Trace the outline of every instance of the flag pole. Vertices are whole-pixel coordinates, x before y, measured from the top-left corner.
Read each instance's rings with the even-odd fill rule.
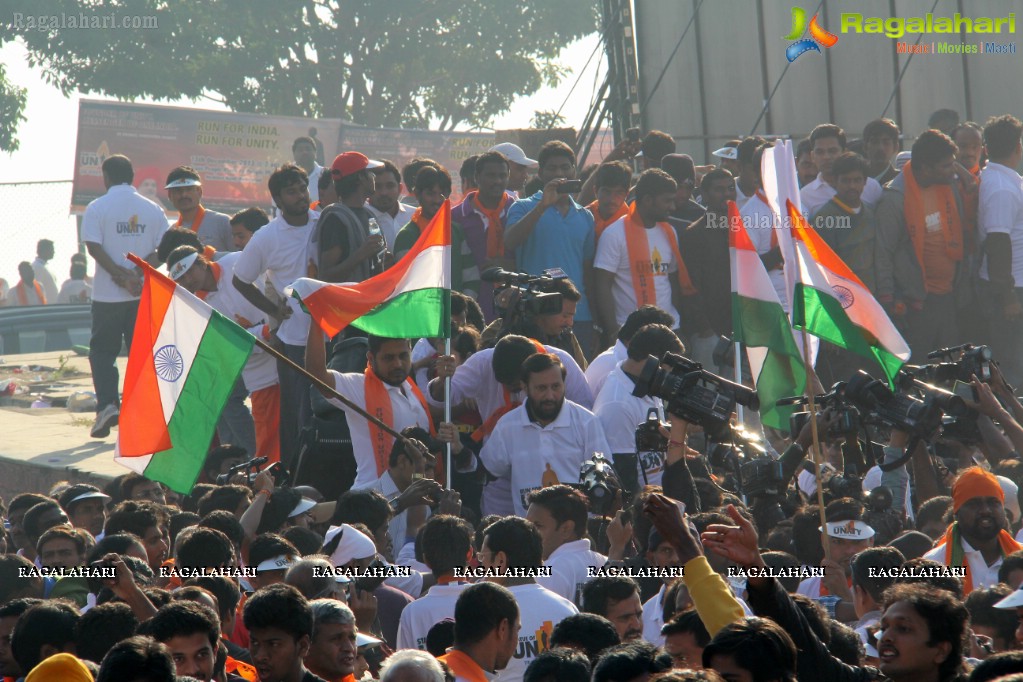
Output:
[[[371,423],[380,428],[400,441],[407,443],[409,439],[367,411],[362,407],[337,391],[335,387],[327,384],[296,363],[260,338],[255,337],[255,342],[262,350],[276,358],[307,378],[312,384],[322,391],[325,391]]]
[[[812,440],[811,455],[815,464],[816,488],[822,532],[827,536],[827,530],[825,508],[823,496],[822,470],[822,464],[815,401],[815,390],[809,382],[807,394],[809,405],[810,421]],[[804,330],[802,334],[803,341],[804,363],[812,373],[812,366],[809,359],[810,353],[809,336]],[[831,559],[830,542],[824,542],[823,545],[826,559]]]
[[[741,342],[734,342],[734,380],[736,384],[742,385],[742,375],[741,346]],[[744,424],[744,406],[740,404],[736,404],[736,411],[737,419],[740,424]]]
[[[445,376],[444,421],[451,422],[451,375]],[[452,490],[452,444],[447,441],[446,446],[445,472],[446,474],[446,489]],[[450,335],[445,340],[445,356],[451,356],[451,340]]]

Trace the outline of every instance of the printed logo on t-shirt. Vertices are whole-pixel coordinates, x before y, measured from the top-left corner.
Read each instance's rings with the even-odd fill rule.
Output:
[[[145,233],[146,225],[139,223],[137,215],[133,215],[128,221],[118,221],[116,224],[116,230],[119,235],[137,235]]]
[[[649,261],[637,261],[637,265],[636,272],[644,274],[648,273],[654,276],[666,276],[669,274],[670,262],[665,262],[658,248],[654,247]]]
[[[532,659],[550,648],[550,640],[553,629],[553,621],[545,620],[540,628],[531,633],[520,635],[518,646],[514,654],[514,658],[519,659]]]

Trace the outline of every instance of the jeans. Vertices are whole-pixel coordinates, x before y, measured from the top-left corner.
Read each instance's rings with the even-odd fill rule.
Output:
[[[277,364],[280,388],[280,452],[281,462],[290,470],[295,464],[300,447],[300,438],[302,430],[311,417],[311,403],[310,396],[311,382],[304,376],[279,359]],[[300,366],[304,366],[305,346],[284,344],[284,355]]]
[[[219,441],[223,444],[230,444],[242,447],[246,450],[248,458],[256,456],[256,438],[253,417],[245,403],[248,394],[241,376],[239,376],[222,412],[216,428]]]
[[[906,314],[906,325],[904,337],[912,352],[911,362],[915,364],[924,364],[928,362],[927,355],[930,351],[955,345],[960,337],[957,319],[957,308],[954,293],[947,294],[927,294],[920,310],[909,309]]]
[[[993,355],[1008,383],[1018,387],[1023,381],[1023,319],[1007,320],[1004,315],[1003,297],[997,295],[987,281],[980,281],[981,302],[983,311],[988,323],[988,339],[974,338],[974,334],[968,335],[967,341],[977,344],[989,340]],[[1017,299],[1023,302],[1023,288],[1017,287],[1014,291]]]
[[[126,347],[130,350],[139,303],[137,300],[124,302],[103,302],[93,301],[91,305],[92,325],[89,354],[89,358],[94,387],[97,398],[97,413],[109,405],[119,406],[119,374],[116,361],[122,346],[122,338]]]

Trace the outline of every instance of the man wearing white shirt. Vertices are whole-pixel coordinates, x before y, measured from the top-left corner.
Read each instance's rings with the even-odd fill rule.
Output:
[[[964,596],[975,589],[986,588],[998,583],[998,572],[1006,555],[1022,548],[1008,533],[1008,524],[1005,513],[1003,489],[994,475],[978,467],[971,467],[958,475],[952,489],[953,507],[953,522],[946,534],[935,548],[923,556],[947,566],[965,566]]]
[[[401,615],[397,638],[397,648],[413,648],[426,649],[426,637],[431,627],[442,620],[453,618],[457,598],[470,583],[464,579],[459,579],[455,572],[464,573],[472,554],[472,527],[465,521],[457,517],[448,515],[438,515],[431,518],[423,528],[422,543],[424,559],[438,582],[423,596],[405,607]]]
[[[614,345],[601,353],[590,363],[585,372],[585,378],[594,396],[598,395],[608,375],[618,364],[627,358],[627,348],[633,336],[640,328],[649,324],[659,324],[670,326],[673,321],[669,314],[653,305],[644,305],[630,313],[624,324],[620,327]]]
[[[578,613],[576,606],[569,600],[540,585],[534,577],[516,577],[500,575],[505,571],[523,568],[534,569],[542,565],[542,540],[537,528],[528,520],[516,517],[504,517],[486,528],[479,557],[481,566],[494,574],[486,579],[510,589],[518,604],[522,627],[518,636],[518,645],[509,663],[499,674],[498,682],[521,682],[528,665],[549,647],[553,628],[563,619]]]
[[[486,442],[499,419],[522,402],[523,383],[520,376],[522,364],[533,353],[544,352],[555,354],[566,369],[565,390],[567,399],[586,408],[592,407],[593,398],[584,375],[570,354],[564,351],[518,335],[507,335],[501,339],[493,349],[485,349],[474,354],[461,366],[453,356],[439,356],[435,363],[437,377],[430,382],[426,400],[433,406],[439,408],[443,406],[444,378],[451,375],[451,403],[457,404],[467,399],[474,399],[484,424],[475,431],[474,439],[482,443]],[[483,491],[482,510],[484,515],[495,513],[503,516],[513,513],[508,480],[490,482]]]
[[[660,632],[664,624],[663,615],[663,600],[668,586],[673,579],[665,576],[660,591],[643,604],[643,639],[659,647],[664,647],[666,638]],[[683,564],[675,547],[669,541],[665,540],[654,527],[650,532],[647,547],[646,557],[649,565],[659,569],[678,569],[680,576]]]
[[[537,583],[579,605],[582,586],[590,580],[589,569],[604,566],[607,562],[607,557],[591,549],[590,540],[586,538],[589,504],[583,492],[566,485],[553,485],[533,492],[529,499],[529,506],[525,517],[535,525],[541,537],[544,566],[551,567],[551,576],[537,579]]]
[[[610,373],[595,401],[593,411],[602,424],[616,468],[622,473],[619,460],[628,461],[636,456],[635,432],[638,425],[646,419],[650,409],[654,409],[661,420],[665,417],[662,399],[649,395],[640,399],[632,394],[635,387],[635,378],[639,376],[647,359],[651,356],[661,359],[668,352],[684,354],[684,346],[671,329],[661,324],[643,326],[633,337],[628,348],[628,357]],[[623,484],[633,483],[632,490],[637,491],[646,485],[660,485],[664,467],[663,453],[643,452],[643,460],[636,462],[636,479],[623,472]]]
[[[399,432],[408,427],[419,426],[427,430],[431,428],[430,409],[411,377],[411,348],[408,340],[369,336],[368,367],[364,372],[341,373],[326,368],[324,336],[314,319],[310,323],[305,367],[313,375],[370,413],[378,417],[394,430]],[[357,468],[354,488],[370,487],[386,471],[394,438],[327,392],[321,391],[328,402],[345,411],[350,429]]]
[[[102,170],[107,193],[89,204],[83,216],[81,238],[97,265],[93,284],[92,325],[89,358],[97,400],[97,418],[90,435],[94,438],[105,438],[119,417],[118,374],[116,362],[123,341],[130,349],[143,281],[137,266],[125,257],[129,253],[140,255],[153,264],[158,264],[155,251],[168,224],[164,212],[157,204],[139,195],[132,185],[134,171],[130,160],[122,155],[114,155],[103,161]]]
[[[1023,377],[1023,244],[1023,179],[1016,170],[1023,159],[1022,122],[1013,116],[1006,115],[989,120],[984,130],[984,139],[989,161],[980,174],[977,223],[978,243],[984,245],[984,255],[979,274],[986,294],[981,299],[986,304],[993,348],[1007,381],[1016,386]]]
[[[524,360],[520,370],[527,397],[525,403],[502,416],[480,453],[480,460],[491,474],[500,479],[509,479],[511,486],[511,500],[515,515],[525,516],[528,494],[541,486],[561,482],[578,482],[581,463],[597,452],[608,454],[609,449],[600,423],[590,410],[565,399],[565,367],[555,354],[537,353]]]
[[[316,223],[319,214],[309,209],[308,179],[305,172],[296,165],[288,164],[276,170],[269,179],[269,191],[280,211],[279,215],[254,233],[235,264],[234,285],[243,296],[271,319],[281,323],[275,335],[283,345],[286,357],[298,365],[303,365],[310,318],[293,297],[284,295],[285,288],[308,273],[310,233]],[[280,387],[280,457],[286,467],[291,467],[297,455],[301,430],[311,414],[309,389],[310,381],[279,359],[277,363]],[[264,273],[279,297],[280,303],[273,302],[254,284]]]
[[[47,302],[55,304],[58,300],[58,289],[55,278],[53,274],[48,267],[47,263],[54,258],[54,242],[48,239],[40,239],[37,244],[37,257],[32,263],[36,281],[42,286]]]
[[[833,124],[820,124],[810,134],[811,155],[819,171],[817,178],[801,188],[800,195],[804,217],[808,220],[812,220],[813,215],[837,193],[834,187],[835,179],[832,170],[832,164],[839,155],[846,150],[846,135],[842,128]],[[873,178],[868,178],[861,196],[862,201],[873,208],[881,198],[882,190],[881,185]]]
[[[304,170],[307,175],[307,188],[311,202],[319,201],[318,183],[324,169],[317,161],[317,147],[316,142],[312,137],[303,136],[295,139],[292,146],[292,151],[295,164]]]
[[[384,160],[381,167],[375,169],[375,187],[365,206],[377,221],[388,248],[394,250],[395,237],[400,230],[410,222],[416,208],[400,202],[403,187],[400,172],[393,162]],[[412,186],[407,189],[410,194],[415,190]]]

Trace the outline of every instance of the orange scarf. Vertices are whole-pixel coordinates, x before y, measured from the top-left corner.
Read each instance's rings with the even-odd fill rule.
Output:
[[[20,304],[22,306],[27,306],[28,304],[27,292],[23,281],[17,284],[14,288]],[[38,281],[34,279],[33,284],[34,289],[39,301],[43,305],[48,304],[44,293]]]
[[[820,596],[828,596],[831,594],[825,585],[822,580],[819,586],[819,592]],[[847,581],[850,590],[852,587],[852,578],[848,576]]]
[[[195,217],[190,226],[186,229],[189,229],[196,234],[205,216],[205,210],[201,203],[198,207]],[[180,216],[175,224],[175,227],[182,227],[182,216]]]
[[[640,221],[634,210],[629,213],[624,225],[627,251],[637,308],[648,304],[657,305],[654,277],[661,264],[659,260],[651,261],[649,247],[648,230]],[[669,243],[674,261],[677,265],[677,276],[684,295],[692,295],[696,292],[680,254],[676,236],[670,225],[661,221],[656,227],[660,229]]]
[[[586,207],[591,213],[594,220],[595,240],[599,240],[602,233],[605,229],[618,220],[629,213],[630,207],[625,201],[614,214],[606,220],[601,217],[598,206],[598,201],[594,200],[591,204]]]
[[[488,417],[479,428],[478,427],[471,437],[474,442],[481,443],[492,432],[500,418],[515,408],[521,405],[521,401],[512,401],[510,393],[506,387],[502,387],[503,393],[504,404]],[[546,347],[541,343],[534,339],[530,339],[538,353],[548,353]]]
[[[958,523],[954,521],[947,529],[943,537],[937,541],[935,545],[945,544],[944,565],[949,566],[961,566],[965,567],[964,592],[964,597],[972,592],[973,586],[971,571],[968,561],[964,555]],[[998,536],[999,543],[1003,557],[1023,548],[1007,531],[1001,530]]]
[[[915,179],[910,161],[904,165],[902,172],[904,179],[904,215],[907,228],[925,281],[926,281],[926,266],[923,259],[923,252],[926,228],[926,217],[936,213],[940,218],[947,256],[954,261],[961,261],[963,257],[963,241],[962,226],[952,187],[944,184],[921,188]]]
[[[236,675],[250,682],[258,682],[259,679],[258,672],[253,666],[228,656],[226,661],[225,672]]]
[[[472,194],[474,208],[488,218],[487,233],[487,258],[501,258],[505,256],[505,248],[503,238],[504,227],[502,219],[502,214],[508,201],[508,195],[503,193],[501,199],[496,209],[489,209],[479,202],[478,191]]]
[[[364,372],[364,386],[366,406],[366,410],[386,424],[393,426],[393,409],[389,393],[384,383],[375,374],[368,365]],[[372,444],[376,461],[378,478],[388,469],[390,452],[394,441],[394,437],[375,424],[366,423],[370,430]],[[405,380],[405,387],[409,389],[422,406],[427,418],[430,433],[435,435],[435,428],[432,421],[429,408],[424,397],[415,382],[410,377]]]
[[[438,658],[448,665],[456,679],[460,678],[470,682],[488,682],[488,678],[483,669],[468,655],[460,651],[453,649]]]

